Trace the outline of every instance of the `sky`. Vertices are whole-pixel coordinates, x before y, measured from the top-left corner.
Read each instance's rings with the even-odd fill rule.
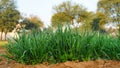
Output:
[[[34,15],[37,16],[44,22],[45,26],[49,25],[50,23],[51,18],[54,13],[53,10],[54,12],[53,7],[57,5],[58,5],[63,2],[66,1],[72,1],[74,3],[80,4],[84,6],[86,8],[87,8],[88,11],[92,11],[95,12],[97,8],[97,4],[98,0],[16,0],[17,4],[17,8],[22,14],[24,16]]]

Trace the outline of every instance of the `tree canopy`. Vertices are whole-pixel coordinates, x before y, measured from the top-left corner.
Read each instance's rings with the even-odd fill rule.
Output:
[[[107,22],[109,23],[113,22],[111,23],[120,23],[120,10],[119,12],[120,8],[120,0],[99,0],[98,5],[98,11],[104,13],[107,17],[108,15],[107,20]]]
[[[52,26],[56,27],[58,25],[64,25],[70,22],[71,22],[71,17],[65,13],[64,12],[61,12],[57,13],[53,15],[51,20],[52,22]]]
[[[44,27],[44,23],[40,20],[42,19],[40,19],[36,16],[32,16],[24,18],[22,22],[21,21],[21,25],[25,25],[25,29],[29,29],[28,30],[30,29],[37,28],[43,28]]]
[[[7,34],[7,32],[12,31],[14,29],[15,25],[17,24],[19,19],[20,19],[20,14],[19,11],[16,9],[15,1],[14,0],[0,0],[0,31],[1,31],[1,40],[2,40],[2,33],[4,32],[5,34]],[[6,36],[6,35],[5,35]],[[6,37],[5,38],[6,38]]]
[[[87,9],[82,6],[83,5],[73,3],[70,1],[66,1],[62,3],[57,6],[56,6],[53,8],[55,12],[54,16],[53,14],[51,21],[53,26],[55,23],[59,23],[61,22],[61,24],[66,23],[66,22],[72,24],[74,24],[74,20],[78,22],[76,23],[80,23],[80,21],[83,21],[79,19],[81,18],[85,15],[82,14],[88,11],[85,10]],[[60,22],[58,22],[58,21],[59,21]]]
[[[107,20],[107,16],[104,14],[100,12],[97,12],[95,15],[91,24],[92,25],[92,29],[96,31],[97,30],[103,29],[103,24],[104,26],[107,22],[106,18]]]

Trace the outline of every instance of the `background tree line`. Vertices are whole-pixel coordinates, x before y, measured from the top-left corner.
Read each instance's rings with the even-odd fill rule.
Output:
[[[5,33],[5,38],[6,40],[6,36],[7,32],[9,32],[13,30],[15,26],[18,22],[18,21],[20,18],[20,12],[17,10],[16,9],[15,2],[12,0],[0,0],[0,26],[1,38],[2,41],[2,34]]]
[[[51,26],[56,28],[58,24],[63,26],[67,24],[71,24],[72,25],[81,23],[82,25],[77,29],[80,29],[82,31],[87,30],[100,31],[105,30],[104,25],[108,23],[113,23],[118,25],[119,27],[120,19],[120,0],[99,0],[97,4],[97,9],[96,13],[94,12],[87,11],[87,9],[83,6],[79,4],[71,2],[72,1],[66,1],[58,5],[53,7],[54,13],[52,16],[51,21]],[[23,17],[19,11],[18,11],[16,7],[16,3],[15,0],[0,0],[0,26],[1,38],[0,38],[2,41],[2,34],[5,33],[5,37],[6,39],[6,35],[9,31],[10,32],[15,28],[17,24],[20,24],[22,29],[23,28],[24,28],[28,30],[39,28],[43,28],[44,27],[44,23],[36,16]]]
[[[60,4],[54,7],[53,9],[55,12],[52,17],[51,19],[52,25],[52,27],[56,27],[59,24],[65,25],[67,23],[73,24],[76,23],[80,23],[83,25],[79,27],[81,28],[79,29],[84,30],[89,30],[100,31],[105,29],[104,26],[105,24],[109,23],[113,23],[119,25],[120,23],[120,0],[99,0],[97,4],[97,9],[96,13],[87,11],[84,6],[80,5],[81,4],[72,3],[71,1],[67,1]],[[73,22],[74,19],[77,22]]]
[[[24,28],[29,30],[30,29],[41,27],[45,26],[44,25],[42,21],[36,16],[30,16],[29,18],[25,17],[23,17],[19,11],[18,11],[16,7],[16,3],[15,0],[0,0],[0,30],[1,34],[0,32],[1,36],[0,34],[0,40],[3,40],[3,34],[5,34],[4,37],[5,35],[4,39],[6,40],[6,36],[8,32],[12,32],[13,30],[13,29],[17,28],[16,25],[19,24],[20,24],[20,27],[22,27],[18,29],[21,29],[24,25]],[[21,22],[19,21],[22,20]]]

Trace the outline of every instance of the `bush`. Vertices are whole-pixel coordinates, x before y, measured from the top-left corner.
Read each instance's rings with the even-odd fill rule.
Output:
[[[69,61],[78,60],[83,61],[92,60],[101,59],[116,60],[120,60],[120,45],[119,38],[114,38],[108,35],[102,34],[98,33],[100,32],[96,32],[90,31],[92,32],[87,32],[79,33],[76,29],[76,31],[69,28],[66,28],[63,32],[62,28],[58,28],[56,32],[46,30],[41,32],[34,30],[30,33],[27,35],[24,33],[21,37],[20,35],[19,39],[13,39],[15,40],[11,42],[11,41],[8,42],[7,47],[6,47],[9,54],[7,56],[12,59],[17,61],[18,62],[28,64],[35,64],[44,62],[55,63]]]

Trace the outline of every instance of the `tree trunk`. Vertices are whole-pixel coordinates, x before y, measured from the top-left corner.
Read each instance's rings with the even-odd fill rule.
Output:
[[[2,37],[4,36],[2,36],[3,34],[2,30],[1,32],[1,36],[0,40],[2,41]]]
[[[7,39],[6,37],[7,33],[8,32],[5,32],[5,42]]]
[[[1,34],[0,40],[2,40],[2,31]]]

